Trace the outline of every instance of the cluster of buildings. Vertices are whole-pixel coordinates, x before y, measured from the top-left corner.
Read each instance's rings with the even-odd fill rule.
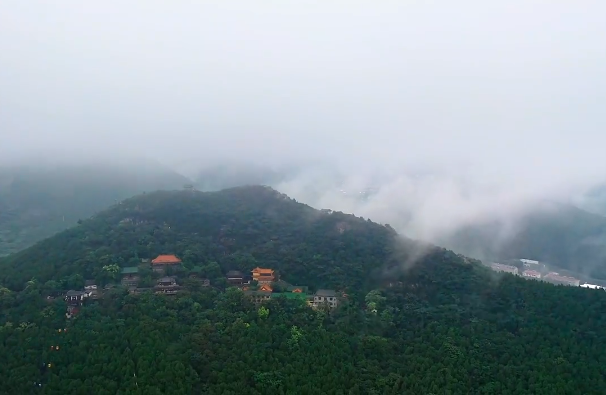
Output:
[[[138,266],[124,267],[121,270],[121,285],[129,289],[129,293],[138,294],[142,292],[151,290],[158,294],[163,294],[172,295],[177,293],[181,288],[177,283],[177,277],[173,275],[166,275],[168,271],[175,273],[181,269],[182,262],[176,255],[160,255],[151,261],[143,260],[143,264],[149,262],[154,273],[162,275],[163,276],[156,280],[156,284],[152,287],[139,287],[140,279]],[[200,279],[202,286],[210,286],[210,281],[207,279]],[[189,277],[196,277],[193,274]]]
[[[580,280],[573,277],[561,275],[556,272],[549,272],[544,275],[541,272],[541,266],[539,261],[524,259],[520,259],[521,268],[520,267],[498,263],[493,263],[490,265],[493,270],[499,272],[505,272],[520,276],[520,268],[521,270],[521,276],[525,278],[534,279],[541,279],[551,283],[572,286],[581,286],[585,288],[592,288],[599,287],[588,284],[580,285]]]
[[[239,271],[233,270],[228,272],[226,276],[229,284],[238,287],[256,304],[261,304],[272,299],[280,298],[295,299],[303,301],[309,306],[313,308],[318,308],[323,306],[333,309],[337,307],[339,302],[339,297],[335,290],[323,289],[319,289],[314,293],[310,293],[307,286],[292,285],[280,279],[273,269],[263,268],[257,267],[251,271],[251,275],[246,275]]]
[[[228,284],[239,287],[254,303],[260,304],[272,299],[278,298],[297,299],[304,301],[309,307],[316,308],[323,306],[333,309],[337,307],[339,298],[335,290],[321,289],[311,294],[307,286],[292,285],[280,279],[274,270],[270,269],[257,267],[251,271],[251,275],[244,275],[241,271],[232,270],[228,272],[226,276]],[[122,286],[128,289],[131,294],[138,294],[145,291],[152,291],[157,294],[173,295],[179,292],[181,288],[175,275],[168,275],[179,271],[182,262],[176,255],[160,255],[152,260],[142,260],[143,264],[150,263],[153,272],[160,275],[153,287],[140,287],[140,266],[122,267],[120,274],[120,282]],[[97,299],[102,295],[93,280],[86,280],[84,290],[70,290],[64,296],[67,306],[66,318],[70,318],[78,312],[80,307],[89,299]],[[202,286],[210,286],[210,281],[206,279],[200,279]],[[105,291],[117,285],[109,283],[104,289]],[[195,273],[189,276],[195,278]]]
[[[166,272],[170,268],[176,271],[181,267],[181,260],[174,255],[159,255],[155,260],[142,260],[142,263],[150,263],[153,271],[163,276],[155,281],[154,287],[143,288],[139,287],[140,279],[139,270],[138,266],[123,267],[120,273],[121,279],[120,281],[121,285],[127,288],[131,294],[138,294],[145,291],[152,291],[157,294],[174,295],[182,288],[177,283],[177,276],[165,276]],[[87,280],[83,290],[70,290],[64,296],[67,306],[66,318],[70,318],[78,312],[80,307],[89,299],[97,299],[102,295],[94,280]],[[202,286],[209,286],[210,282],[206,279],[201,279]],[[106,291],[116,286],[115,284],[109,284],[103,289]]]

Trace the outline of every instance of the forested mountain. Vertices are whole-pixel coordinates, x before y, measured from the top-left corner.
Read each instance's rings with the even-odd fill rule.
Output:
[[[439,242],[464,254],[480,258],[495,259],[527,258],[546,262],[560,268],[567,269],[595,278],[606,279],[606,218],[601,216],[584,211],[571,205],[543,202],[529,210],[510,224],[498,221],[489,221],[465,227]]]
[[[76,224],[79,219],[83,219],[119,200],[147,191],[154,191],[160,189],[181,189],[184,184],[191,183],[188,179],[154,162],[139,161],[123,165],[91,164],[61,164],[0,167],[0,256],[20,250],[42,239]]]
[[[338,212],[318,211],[296,202],[270,188],[254,186],[207,193],[192,191],[156,192],[131,198],[71,228],[16,254],[0,259],[0,355],[1,393],[94,394],[444,394],[603,394],[606,390],[604,372],[606,339],[599,335],[605,324],[606,292],[528,281],[508,275],[496,276],[478,262],[445,250],[401,238],[389,227]],[[105,293],[98,301],[88,302],[74,318],[65,320],[65,303],[60,297],[50,302],[45,295],[81,287],[85,279],[95,279],[100,286],[117,278],[111,267],[139,265],[143,282],[154,276],[142,261],[161,254],[175,254],[183,260],[182,291],[175,295],[131,294],[121,287]],[[287,282],[344,291],[337,310],[312,309],[297,299],[270,299],[263,307],[255,306],[242,291],[225,285],[224,274],[230,270],[247,271],[258,266],[273,268]],[[213,287],[204,287],[185,275],[190,272],[210,279]]]

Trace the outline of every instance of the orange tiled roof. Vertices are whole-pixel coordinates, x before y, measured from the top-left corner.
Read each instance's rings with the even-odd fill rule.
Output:
[[[302,289],[298,288],[296,288],[291,292],[296,293],[302,293]]]
[[[181,263],[180,259],[174,255],[159,255],[158,257],[153,260],[152,259],[152,264],[176,264]]]
[[[265,284],[259,287],[259,289],[260,291],[271,292],[274,290],[271,287],[271,286]]]
[[[254,269],[253,268],[252,273],[267,274],[273,274],[274,271],[272,269],[260,268],[258,267]]]

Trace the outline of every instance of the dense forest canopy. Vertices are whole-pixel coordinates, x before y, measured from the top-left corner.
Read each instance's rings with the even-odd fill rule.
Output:
[[[4,380],[0,393],[94,394],[403,394],[603,394],[606,390],[604,372],[606,340],[600,334],[605,324],[606,292],[527,281],[511,275],[495,275],[478,262],[441,248],[421,244],[399,237],[391,228],[343,213],[313,210],[268,187],[253,186],[208,193],[189,191],[150,193],[129,199],[25,250],[0,260],[0,349],[0,372]],[[73,319],[65,318],[66,302],[61,298],[49,300],[46,296],[82,287],[85,279],[94,279],[100,287],[116,281],[115,272],[103,268],[135,266],[160,254],[176,254],[182,259],[184,274],[178,277],[183,288],[177,295],[131,294],[121,286],[105,292],[99,300],[87,302]],[[226,286],[225,273],[230,270],[248,271],[258,266],[274,268],[287,282],[308,285],[311,289],[332,288],[346,294],[335,310],[312,309],[298,299],[272,299],[258,307],[238,288]],[[200,286],[199,277],[210,278],[212,287]],[[149,269],[141,275],[144,282],[155,276]]]
[[[155,162],[142,161],[125,165],[89,164],[53,164],[6,167],[0,167],[0,256],[16,252],[58,232],[74,225],[80,219],[85,219],[115,202],[146,191],[154,191],[160,189],[181,189],[184,184],[191,183],[188,179]]]

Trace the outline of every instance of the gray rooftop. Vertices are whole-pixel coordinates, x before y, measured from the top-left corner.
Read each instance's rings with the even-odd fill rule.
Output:
[[[320,289],[315,293],[316,296],[325,297],[334,297],[336,296],[336,292],[334,290]]]
[[[175,277],[170,276],[166,276],[159,279],[158,282],[176,282]]]

